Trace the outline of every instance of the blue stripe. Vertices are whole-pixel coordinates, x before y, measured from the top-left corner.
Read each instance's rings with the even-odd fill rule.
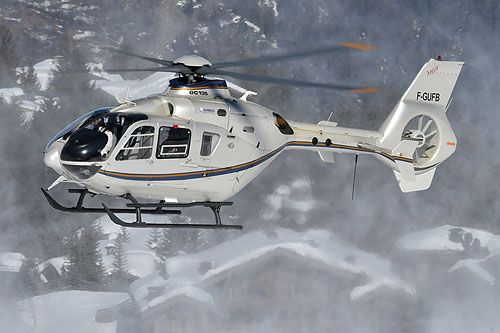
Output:
[[[169,180],[173,181],[178,180],[184,180],[195,179],[218,176],[243,171],[252,168],[261,164],[280,152],[285,148],[289,146],[316,146],[311,143],[305,142],[292,141],[284,144],[275,150],[255,160],[242,164],[224,168],[214,169],[209,169],[198,171],[183,173],[161,174],[132,174],[122,173],[104,170],[100,170],[97,172],[109,177],[128,180],[141,181],[165,181]],[[393,161],[396,159],[410,162],[410,160],[408,159],[390,155],[366,148],[347,146],[332,144],[332,146],[327,146],[323,143],[319,143],[315,145],[324,148],[354,150],[368,152],[377,153]]]

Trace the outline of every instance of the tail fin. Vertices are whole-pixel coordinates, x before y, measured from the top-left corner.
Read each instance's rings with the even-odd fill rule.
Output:
[[[414,162],[412,167],[408,168],[408,163],[397,161],[394,172],[402,191],[407,192],[429,189],[436,168],[439,164],[452,155],[456,148],[457,140],[446,115],[446,111],[449,104],[452,92],[464,63],[451,61],[437,61],[431,58],[422,68],[412,83],[379,130],[384,135],[379,143],[381,147],[392,150],[393,154],[401,156],[412,157]],[[407,141],[417,142],[412,147],[409,143],[404,143],[404,152],[397,152],[401,149],[400,144]]]

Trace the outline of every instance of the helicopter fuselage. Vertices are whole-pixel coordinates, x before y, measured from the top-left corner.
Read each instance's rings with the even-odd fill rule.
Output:
[[[246,96],[236,99],[231,96],[224,80],[212,80],[199,87],[174,86],[164,94],[124,103],[114,108],[105,109],[102,114],[86,120],[71,132],[53,140],[47,148],[45,163],[59,173],[64,181],[77,183],[94,193],[118,196],[130,194],[138,198],[184,203],[202,201],[224,201],[240,191],[285,150],[300,149],[319,151],[322,159],[327,162],[333,162],[333,152],[348,152],[360,154],[374,154],[389,165],[393,166],[395,156],[369,148],[376,145],[381,136],[380,132],[337,127],[335,122],[323,121],[317,125],[287,121],[279,115],[264,107],[246,100]],[[116,140],[111,151],[103,156],[104,147],[97,145],[98,140],[107,141],[106,135],[112,137]],[[96,136],[96,154],[91,155],[92,147],[77,139],[79,131],[85,131],[80,136],[87,138]],[[104,122],[101,129],[95,124],[100,121]]]

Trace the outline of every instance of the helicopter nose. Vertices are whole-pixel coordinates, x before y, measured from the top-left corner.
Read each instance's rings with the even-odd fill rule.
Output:
[[[60,151],[62,150],[63,144],[59,142],[53,142],[52,144],[47,147],[44,158],[44,163],[47,167],[51,168],[59,174],[62,174],[64,171],[60,162]]]

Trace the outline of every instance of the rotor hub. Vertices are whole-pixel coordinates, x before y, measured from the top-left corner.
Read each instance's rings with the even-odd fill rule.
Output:
[[[426,138],[425,133],[419,130],[416,130],[412,132],[410,136],[413,139],[418,140],[417,148],[420,148],[424,146],[426,141]]]
[[[208,67],[212,66],[212,63],[206,59],[200,56],[194,55],[186,55],[178,58],[174,60],[173,61],[174,64],[181,64],[188,67]]]

